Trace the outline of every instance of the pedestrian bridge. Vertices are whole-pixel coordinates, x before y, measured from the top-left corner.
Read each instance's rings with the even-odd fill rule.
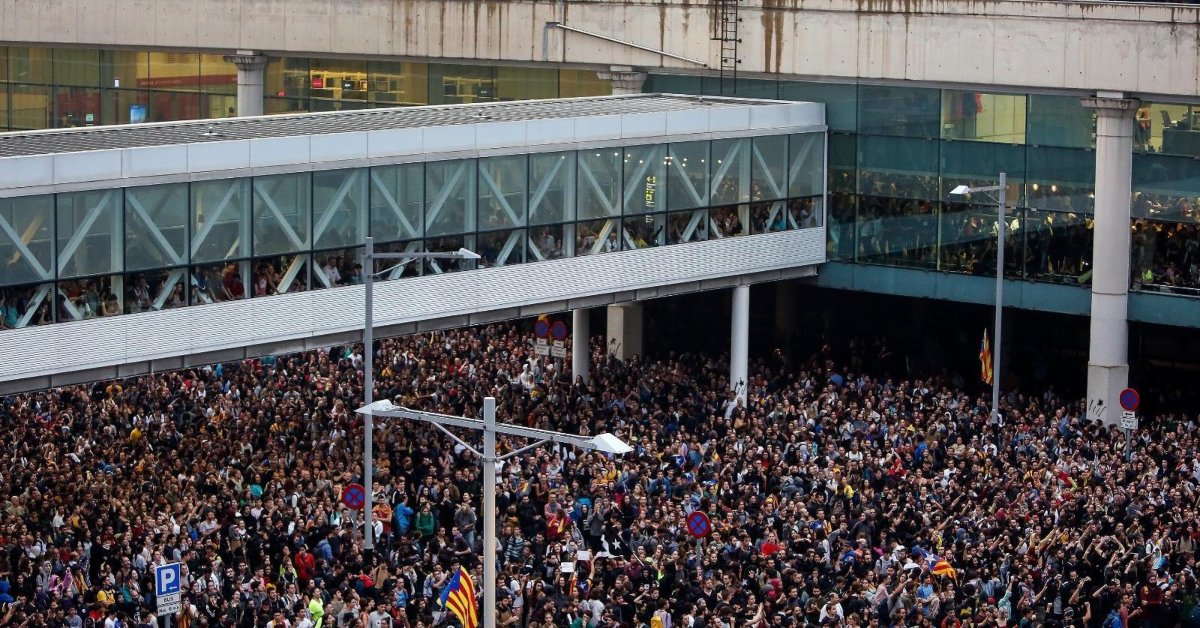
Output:
[[[0,390],[34,388],[356,341],[364,323],[362,273],[376,272],[375,319],[381,335],[461,325],[813,274],[825,257],[824,211],[826,146],[823,104],[636,94],[614,97],[378,110],[0,134],[0,314]],[[373,235],[377,250],[399,252],[474,250],[479,262],[407,261],[362,269],[363,240]]]

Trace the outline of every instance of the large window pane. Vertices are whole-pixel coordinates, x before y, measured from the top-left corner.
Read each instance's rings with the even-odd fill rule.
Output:
[[[8,112],[8,118],[5,125],[13,130],[35,130],[53,127],[54,116],[51,98],[53,88],[45,86],[13,84],[11,88],[11,108],[6,111],[0,109],[0,115]]]
[[[200,65],[200,80],[201,90],[207,94],[236,96],[237,86],[237,70],[235,65],[224,60],[224,56],[217,54],[198,54]],[[220,108],[211,117],[224,117],[226,114],[224,109]]]
[[[61,322],[85,320],[122,314],[122,303],[124,292],[121,286],[122,280],[121,276],[111,275],[60,281],[57,286],[55,301],[58,307],[58,315],[57,320]]]
[[[138,86],[158,90],[193,91],[199,91],[200,59],[198,54],[183,52],[150,52],[148,58],[149,78],[139,80]]]
[[[52,64],[52,50],[48,48],[8,47],[9,76],[8,80],[15,83],[22,83],[48,85],[53,83]]]
[[[1135,154],[1133,162],[1133,186],[1134,194],[1132,211],[1133,217],[1186,222],[1200,222],[1200,161],[1190,158],[1161,155]]]
[[[702,94],[702,78],[694,76],[655,74],[650,73],[644,86],[644,91],[648,93],[659,93],[693,95]]]
[[[859,87],[859,133],[868,134],[894,135],[925,138],[940,138],[939,128],[941,120],[941,99],[939,90],[908,87],[876,86],[865,85]]]
[[[931,201],[869,196],[863,196],[859,198],[857,243],[859,248],[858,261],[919,268],[935,268],[937,263],[937,205]]]
[[[710,191],[709,167],[709,154],[711,143],[707,141],[672,143],[668,146],[667,200],[669,209],[683,209],[708,206]]]
[[[53,247],[54,219],[54,197],[49,195],[0,199],[0,285],[11,285],[52,280],[55,272]]]
[[[350,285],[357,285],[363,282],[363,266],[365,247],[359,246],[320,252],[313,255],[312,280],[312,289],[319,289]]]
[[[999,230],[997,205],[989,204],[952,203],[943,205],[941,216],[941,240],[939,269],[943,271],[994,277],[996,265],[996,241]],[[1019,278],[1023,276],[1026,263],[1025,254],[1026,249],[1020,214],[1010,210],[1005,216],[1005,276]]]
[[[575,217],[576,187],[576,152],[571,152],[556,153],[530,154],[529,159],[530,178],[529,224],[549,224],[572,221]]]
[[[605,220],[594,220],[577,223],[575,238],[575,256],[581,256],[618,251],[620,247],[619,233],[621,229],[619,217]]]
[[[479,234],[477,252],[481,257],[479,264],[479,268],[496,267],[524,263],[526,248],[526,232],[523,228],[505,231],[495,231]]]
[[[1200,296],[1200,234],[1200,226],[1194,222],[1188,223],[1136,220],[1133,227],[1133,244],[1131,267],[1134,288],[1195,296]]]
[[[424,163],[370,168],[371,184],[371,233],[377,239],[383,241],[415,239],[424,236]]]
[[[368,170],[364,168],[353,169],[313,172],[312,178],[313,192],[313,232],[314,248],[323,249],[361,245],[366,235],[368,192]]]
[[[621,213],[620,205],[622,154],[620,149],[592,149],[578,152],[578,217],[584,219],[617,216]]]
[[[825,137],[823,133],[792,135],[789,143],[787,192],[789,196],[808,196],[824,194],[825,180]]]
[[[211,262],[248,257],[250,253],[250,180],[245,178],[196,182],[191,183],[191,238],[192,260],[196,262]]]
[[[751,151],[751,200],[773,200],[787,197],[790,171],[789,161],[788,138],[785,134],[752,138]]]
[[[172,269],[150,270],[126,275],[124,282],[124,313],[140,313],[182,307],[188,304],[189,290],[189,273],[186,267]],[[198,288],[192,288],[197,294],[196,299],[201,303]]]
[[[452,161],[434,162],[426,164],[426,232],[428,236],[436,236],[467,233],[475,230],[475,202],[476,160],[456,160]]]
[[[612,94],[612,84],[610,80],[600,79],[595,71],[585,70],[561,69],[558,74],[558,97],[563,98],[607,96]]]
[[[426,250],[430,252],[452,252],[464,248],[471,250],[476,250],[476,236],[472,234],[461,234],[429,239],[425,241]],[[424,274],[439,274],[477,268],[477,260],[456,259],[425,259]]]
[[[711,203],[715,205],[745,202],[750,199],[750,138],[714,140],[711,147],[712,155],[710,161],[711,183]]]
[[[526,202],[528,179],[528,156],[524,155],[484,158],[478,160],[479,168],[479,191],[478,224],[481,231],[524,226],[526,222]]]
[[[859,170],[859,194],[871,196],[928,199],[937,197],[938,189],[937,178],[938,168],[939,142],[930,140],[884,137],[860,136],[857,142]]]
[[[490,102],[496,99],[495,67],[439,64],[429,64],[429,104],[467,104],[479,102]]]
[[[53,54],[54,82],[58,86],[100,87],[100,52],[95,49],[54,49]]]
[[[165,185],[128,188],[125,195],[125,243],[126,269],[132,271],[182,265],[188,263],[188,184],[169,184]]]
[[[574,256],[575,232],[575,225],[565,224],[563,225],[550,225],[531,227],[529,231],[528,256],[529,261],[540,261]]]
[[[1162,103],[1144,103],[1137,113],[1134,143],[1135,150],[1177,155],[1200,156],[1200,110],[1194,105]]]
[[[1028,126],[1027,137],[1041,146],[1049,146],[1090,148],[1094,146],[1094,115],[1091,110],[1083,106],[1078,96],[1056,96],[1031,94],[1028,98]]]
[[[1090,282],[1093,234],[1092,216],[1080,213],[1028,210],[1024,213],[1028,252],[1024,270],[1028,276],[1036,280],[1060,283],[1081,284]]]
[[[428,103],[428,84],[427,65],[423,63],[368,61],[367,65],[368,83],[368,97],[372,102],[390,105],[422,105]]]
[[[855,260],[857,196],[853,194],[843,193],[830,193],[830,199],[829,226],[827,230],[827,254],[830,260],[845,260],[850,261]]]
[[[1092,150],[1039,147],[1029,146],[1027,150],[1027,173],[1028,187],[1026,204],[1030,207],[1059,211],[1092,213],[1094,201],[1095,156]]]
[[[310,173],[255,177],[253,184],[254,194],[254,255],[258,256],[303,251],[311,248],[310,230],[311,210],[311,182]]]
[[[1025,95],[1009,94],[999,94],[945,90],[942,97],[942,138],[972,140],[1015,144],[1021,144],[1025,142],[1027,104]]]
[[[120,189],[59,194],[56,198],[56,224],[59,277],[77,277],[120,272],[123,255],[120,222],[121,217],[120,202],[122,195]]]
[[[629,250],[656,247],[666,244],[666,214],[648,214],[643,216],[639,216],[625,219],[623,223],[622,240],[622,248]]]
[[[0,288],[0,329],[15,329],[31,326],[45,325],[54,322],[53,302],[54,298],[54,283],[43,283],[38,285],[11,286]]]
[[[253,297],[260,297],[307,291],[309,283],[310,255],[304,253],[290,254],[254,260]]]
[[[829,133],[828,138],[828,176],[830,193],[855,193],[857,189],[857,136],[844,133]]]
[[[367,63],[363,61],[350,59],[312,59],[310,70],[310,106],[312,111],[331,111],[358,108],[365,105],[368,98]]]
[[[100,123],[102,110],[101,103],[101,92],[98,88],[68,87],[61,86],[54,89],[54,117],[56,126],[62,128],[93,126]]]
[[[301,57],[270,58],[264,70],[264,91],[268,96],[265,106],[267,113],[278,113],[290,111],[307,111],[312,82],[310,74],[310,59]],[[321,89],[324,89],[324,76],[322,74]]]
[[[941,145],[941,199],[960,203],[963,198],[950,195],[950,191],[960,185],[978,187],[998,185],[1000,172],[1006,173],[1008,185],[1006,202],[1011,206],[1022,206],[1026,163],[1025,147],[981,142],[965,142],[943,141]],[[973,202],[985,202],[983,197],[976,197]]]
[[[710,226],[709,213],[708,209],[698,209],[698,210],[675,212],[668,214],[667,223],[667,244],[677,244],[707,240]]]
[[[559,79],[557,69],[544,68],[501,66],[496,69],[496,77],[495,82],[498,100],[504,100],[554,99],[559,97]]]
[[[779,90],[781,99],[797,101],[820,102],[826,105],[826,124],[830,129],[853,132],[857,130],[858,86],[850,84],[831,84],[782,81]]]
[[[667,162],[666,157],[666,144],[626,147],[623,161],[624,179],[624,191],[623,195],[624,213],[629,214],[652,213],[666,208],[666,199],[664,198]]]

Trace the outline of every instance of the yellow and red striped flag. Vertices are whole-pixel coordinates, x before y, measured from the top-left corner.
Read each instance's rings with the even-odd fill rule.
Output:
[[[984,329],[979,357],[981,369],[981,378],[983,382],[989,385],[993,384],[993,360],[992,351],[986,329]]]

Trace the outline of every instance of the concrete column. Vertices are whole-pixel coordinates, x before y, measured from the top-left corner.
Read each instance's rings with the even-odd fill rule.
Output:
[[[573,311],[571,378],[573,382],[581,377],[585,383],[589,381],[590,351],[589,310],[580,308]]]
[[[607,306],[607,328],[609,340],[608,351],[621,360],[626,360],[633,356],[643,354],[643,307],[641,303],[634,302]]]
[[[1122,93],[1098,92],[1096,97],[1083,98],[1083,104],[1097,112],[1096,168],[1093,266],[1087,393],[1089,416],[1109,424],[1116,423],[1120,416],[1118,393],[1128,385],[1128,293],[1130,278],[1131,235],[1130,220],[1133,120],[1140,101],[1124,97]]]
[[[612,84],[612,95],[619,95],[640,94],[647,76],[645,72],[636,71],[628,66],[611,66],[610,71],[598,71],[596,76],[602,80],[609,80]]]
[[[736,392],[738,397],[745,402],[747,397],[748,377],[749,314],[750,310],[750,285],[738,285],[733,288],[732,301],[730,365],[730,385]]]
[[[264,115],[264,70],[267,60],[266,56],[253,51],[240,50],[233,54],[224,56],[224,60],[235,65],[238,70],[237,105],[237,115],[240,117]]]

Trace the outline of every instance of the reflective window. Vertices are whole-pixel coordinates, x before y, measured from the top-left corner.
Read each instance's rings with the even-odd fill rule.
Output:
[[[1136,115],[1134,145],[1136,151],[1155,152],[1173,155],[1200,156],[1200,110],[1194,105],[1155,103],[1143,103]]]
[[[311,59],[309,82],[310,110],[315,111],[328,111],[363,108],[368,98],[367,62],[353,59]]]
[[[856,219],[857,195],[845,193],[830,193],[829,225],[827,231],[827,254],[830,260],[842,260],[853,261],[855,257]]]
[[[559,89],[558,98],[568,98],[598,96],[607,96],[612,94],[612,85],[610,81],[598,77],[594,70],[576,70],[563,68],[558,71],[558,85]]]
[[[704,209],[690,211],[672,212],[667,216],[667,244],[677,244],[707,240],[710,225],[709,210]]]
[[[828,137],[828,183],[830,193],[841,192],[853,194],[857,189],[857,136],[849,134],[837,133],[831,133]]]
[[[506,100],[552,99],[559,97],[559,75],[557,69],[527,67],[501,66],[496,68],[495,86],[497,99]]]
[[[476,236],[472,234],[465,234],[440,237],[426,240],[425,245],[427,251],[434,252],[450,252],[465,248],[469,250],[476,250]],[[439,274],[473,269],[477,267],[478,262],[474,260],[454,259],[426,259],[424,266],[424,274]]]
[[[532,227],[529,231],[528,254],[528,261],[533,262],[574,256],[575,236],[575,225],[563,224],[561,225],[548,225]]]
[[[1182,222],[1200,222],[1200,162],[1194,159],[1174,156],[1134,154],[1132,184],[1134,192],[1132,210],[1133,217]]]
[[[122,190],[109,190],[59,194],[56,198],[56,223],[59,278],[78,277],[118,272],[122,269],[123,251],[120,223]]]
[[[1095,155],[1093,151],[1086,150],[1029,146],[1027,150],[1027,205],[1033,208],[1072,212],[1091,212],[1094,204]]]
[[[251,285],[253,297],[262,297],[306,291],[309,287],[310,256],[305,253],[295,253],[256,259],[254,263],[253,279]]]
[[[359,246],[318,252],[313,255],[313,265],[311,273],[313,289],[319,289],[350,285],[357,285],[363,283],[363,265],[364,247]]]
[[[961,184],[971,187],[997,186],[999,182],[999,173],[1005,172],[1008,184],[1006,203],[1010,206],[1020,206],[1023,202],[1022,194],[1024,187],[1026,160],[1026,147],[982,142],[942,142],[941,147],[941,199],[953,202],[962,202],[964,198],[952,196],[949,192]],[[976,202],[987,202],[981,198],[972,199]],[[997,193],[991,193],[994,198]]]
[[[788,196],[789,180],[791,172],[788,147],[788,137],[784,135],[755,137],[751,142],[751,181],[750,200],[755,201],[781,199]]]
[[[484,158],[478,160],[479,191],[478,212],[478,225],[480,230],[490,230],[524,226],[526,222],[526,202],[528,179],[528,157],[524,155]]]
[[[371,233],[376,239],[384,241],[420,238],[424,235],[424,163],[398,165],[370,168]]]
[[[189,294],[192,290],[189,284],[190,274],[185,266],[184,268],[147,270],[125,275],[124,281],[124,312],[130,314],[176,308],[188,305]],[[197,291],[196,299],[202,303]]]
[[[814,83],[782,81],[779,88],[781,100],[820,102],[826,105],[826,123],[831,130],[847,131],[852,132],[857,131],[858,85],[848,84]]]
[[[621,212],[620,198],[622,169],[622,150],[606,148],[578,151],[578,218],[583,219],[611,216],[619,216]]]
[[[390,106],[403,105],[420,105],[427,104],[429,96],[427,66],[423,63],[367,61],[368,98],[377,104]]]
[[[997,252],[996,244],[999,231],[998,206],[994,204],[950,203],[942,206],[941,220],[940,270],[973,275],[995,276]],[[1022,277],[1025,265],[1024,253],[1025,249],[1020,213],[1010,210],[1005,217],[1005,256],[1006,276]]]
[[[53,81],[52,66],[52,51],[48,48],[16,47],[8,47],[8,80],[15,83],[50,85]]]
[[[100,87],[100,51],[93,49],[54,49],[53,55],[54,84],[61,86]]]
[[[750,155],[751,142],[749,138],[712,140],[710,164],[711,182],[710,203],[715,204],[724,204],[746,202],[750,197],[751,162]]]
[[[1133,287],[1139,289],[1191,296],[1200,296],[1200,233],[1200,226],[1194,222],[1171,222],[1152,220],[1135,220],[1133,226],[1131,267]]]
[[[429,64],[429,104],[467,104],[497,100],[495,74],[496,68],[492,67],[442,64]]]
[[[232,179],[197,182],[191,183],[191,245],[193,262],[212,262],[250,256],[250,179]]]
[[[942,137],[949,139],[972,140],[1013,144],[1025,143],[1027,100],[1024,95],[987,93],[945,90],[942,95]]]
[[[55,299],[58,311],[57,320],[61,322],[86,320],[119,315],[123,310],[122,302],[125,291],[121,288],[122,278],[118,275],[111,275],[67,280],[58,282]]]
[[[52,280],[56,271],[53,247],[54,221],[54,197],[50,195],[0,199],[0,286],[4,286]]]
[[[825,135],[819,134],[792,135],[789,142],[787,195],[795,197],[824,194],[826,181],[825,172]]]
[[[429,163],[425,167],[426,179],[425,194],[426,202],[426,233],[430,236],[465,233],[475,229],[475,193],[476,165],[475,160],[455,160]]]
[[[1029,278],[1041,281],[1072,284],[1090,284],[1093,235],[1092,216],[1082,213],[1028,210],[1024,213],[1027,245],[1025,272]]]
[[[35,285],[11,286],[0,288],[0,329],[17,329],[29,326],[37,326],[54,323],[53,303],[54,299],[54,283],[43,283]]]
[[[313,233],[314,249],[325,249],[352,246],[362,243],[367,231],[368,199],[368,173],[365,168],[312,172]]]
[[[131,271],[185,265],[188,261],[188,184],[168,184],[156,186],[128,188],[125,194],[125,268]]]
[[[532,225],[573,221],[575,217],[576,187],[576,152],[564,152],[529,155],[530,185],[529,212],[528,222]]]
[[[311,248],[310,232],[312,195],[310,173],[291,174],[256,177],[253,184],[254,198],[253,204],[254,218],[254,255],[258,256],[301,251]]]
[[[620,224],[619,219],[608,219],[606,220],[594,220],[577,223],[576,228],[575,255],[581,256],[619,251],[621,247],[619,238]]]
[[[525,259],[526,245],[526,233],[524,229],[517,229],[505,231],[496,231],[479,234],[477,238],[478,248],[474,251],[482,257],[478,263],[480,268],[489,267],[495,267],[523,263]]]
[[[937,197],[938,187],[939,142],[930,140],[887,137],[859,136],[857,144],[859,169],[859,193],[869,196],[929,199]]]
[[[1050,146],[1084,148],[1094,147],[1094,115],[1091,110],[1083,106],[1078,96],[1055,96],[1031,94],[1028,98],[1028,125],[1027,136],[1029,143],[1041,146]]]
[[[667,206],[666,196],[667,146],[663,144],[627,147],[624,152],[623,168],[624,172],[624,190],[623,195],[624,211],[626,215],[649,213],[664,210]]]
[[[669,209],[681,209],[707,206],[710,192],[709,173],[709,160],[710,142],[706,141],[676,143],[668,145],[667,164],[667,200]]]
[[[930,201],[887,197],[864,196],[859,198],[857,220],[858,261],[921,268],[935,268],[937,264],[938,210],[937,204]]]
[[[941,108],[940,90],[923,88],[863,85],[859,89],[858,132],[865,134],[893,135],[923,138],[940,138]]]

